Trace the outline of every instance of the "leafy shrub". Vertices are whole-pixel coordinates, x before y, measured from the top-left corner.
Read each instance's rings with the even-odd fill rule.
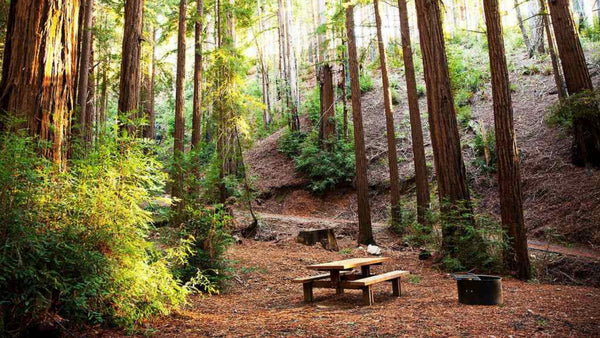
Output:
[[[366,72],[362,72],[362,73],[359,80],[361,93],[365,93],[370,91],[374,89],[374,86],[372,77]]]
[[[331,188],[343,182],[350,182],[355,174],[355,165],[354,148],[352,143],[347,143],[342,140],[329,140],[329,150],[324,150],[319,146],[318,133],[313,130],[302,143],[301,148],[301,153],[294,158],[296,169],[307,174],[312,179],[309,188],[314,192],[319,193]]]
[[[424,84],[420,83],[418,83],[417,86],[417,94],[419,98],[421,98],[425,96],[426,92],[426,86]]]
[[[468,105],[464,105],[466,106],[459,106],[457,109],[457,117],[458,121],[463,128],[467,128],[472,119],[472,115],[470,106]]]
[[[175,279],[169,269],[169,258],[147,239],[151,215],[140,206],[151,203],[154,194],[162,190],[166,177],[160,165],[141,145],[140,141],[132,139],[99,142],[84,160],[73,161],[69,172],[59,174],[51,164],[36,155],[34,141],[22,135],[0,134],[0,237],[0,315],[4,318],[3,329],[17,334],[55,315],[72,320],[132,327],[141,320],[157,314],[167,314],[172,308],[183,304],[188,290]]]
[[[573,119],[576,118],[600,119],[600,90],[596,90],[594,91],[586,91],[575,94],[550,106],[550,107],[545,119],[546,123],[552,126],[559,126],[571,131],[573,127]]]
[[[485,172],[492,173],[496,171],[497,156],[495,144],[495,132],[488,130],[484,133],[482,128],[486,128],[484,126],[480,126],[476,131],[475,137],[473,141],[473,148],[475,152],[476,158],[473,164],[482,171]]]
[[[293,157],[298,156],[301,152],[301,147],[303,142],[306,137],[305,133],[299,132],[293,132],[288,129],[284,133],[279,139],[278,146],[278,151],[279,151],[293,158]]]
[[[306,97],[303,101],[303,107],[302,111],[307,114],[308,114],[309,118],[314,125],[318,125],[320,118],[320,90],[318,86],[309,91]]]
[[[393,105],[397,105],[401,103],[401,100],[399,92],[397,90],[391,89],[391,95],[392,103]]]

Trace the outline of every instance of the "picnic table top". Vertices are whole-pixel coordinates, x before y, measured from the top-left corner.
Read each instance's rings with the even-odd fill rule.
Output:
[[[381,263],[390,259],[389,257],[375,257],[373,258],[355,258],[325,263],[311,265],[306,267],[309,269],[316,270],[345,270],[368,265],[372,265]]]

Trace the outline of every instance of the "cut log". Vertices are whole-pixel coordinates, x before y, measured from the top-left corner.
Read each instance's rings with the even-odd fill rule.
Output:
[[[321,243],[323,247],[327,250],[338,251],[339,249],[335,235],[333,229],[312,229],[308,230],[301,230],[296,238],[296,242],[311,246],[317,243]]]

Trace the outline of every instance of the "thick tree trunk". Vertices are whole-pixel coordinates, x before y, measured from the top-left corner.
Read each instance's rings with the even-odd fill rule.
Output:
[[[342,93],[343,117],[343,136],[345,141],[348,142],[348,110],[347,97],[348,99],[347,90],[347,80],[346,82],[347,74],[347,58],[345,52],[343,55],[341,66],[342,71],[341,73],[339,87]],[[346,46],[346,41],[343,39],[342,43]],[[345,46],[343,49],[346,50]]]
[[[484,0],[484,5],[492,82],[496,144],[496,149],[498,156],[498,181],[501,209],[502,225],[509,238],[510,243],[505,253],[505,261],[510,271],[520,279],[525,280],[530,277],[530,267],[527,246],[527,239],[523,213],[519,158],[513,121],[513,113],[508,71],[505,53],[504,42],[498,0]]]
[[[87,137],[88,131],[92,129],[87,125],[93,123],[93,119],[89,115],[87,110],[89,74],[93,40],[92,39],[94,0],[84,0],[83,8],[82,41],[79,68],[78,104],[79,114],[79,134],[81,137],[83,149],[87,148],[90,144],[90,139]]]
[[[384,96],[384,105],[386,125],[386,130],[388,153],[388,162],[390,177],[391,218],[392,224],[401,224],[401,215],[400,194],[399,177],[395,130],[393,116],[391,96],[389,80],[388,76],[386,55],[382,32],[382,21],[381,19],[378,0],[373,0],[376,25],[377,37],[380,63],[382,82],[382,88]]]
[[[200,143],[201,139],[202,107],[202,45],[203,39],[202,35],[203,23],[204,0],[197,0],[195,31],[195,53],[194,76],[193,116],[192,121],[192,134],[191,143],[192,149],[197,148]]]
[[[96,79],[94,63],[94,52],[93,47],[90,54],[89,63],[90,65],[88,71],[88,85],[87,90],[86,111],[87,119],[84,138],[85,144],[89,146],[93,145],[96,114],[95,98],[96,92],[95,79]],[[94,38],[92,35],[92,41]]]
[[[126,0],[125,5],[125,18],[123,39],[119,97],[118,106],[119,114],[124,114],[123,119],[129,118],[133,119],[137,116],[140,90],[140,66],[142,31],[143,5],[143,0]],[[135,126],[126,121],[121,121],[120,129],[126,129],[129,135],[136,135]]]
[[[264,42],[262,38],[264,33],[263,12],[263,6],[260,0],[258,2],[258,16],[259,32],[258,36],[255,36],[256,45],[258,53],[260,68],[262,88],[262,102],[264,106],[263,111],[263,119],[264,127],[268,128],[271,123],[271,119],[270,112],[271,114],[270,90],[268,69],[268,65],[264,57]]]
[[[327,64],[320,67],[320,110],[319,133],[319,141],[322,149],[329,149],[330,145],[331,145],[329,141],[335,136],[336,127],[335,118],[335,96],[333,82],[333,75],[331,66]]]
[[[534,53],[541,55],[545,53],[544,42],[544,29],[542,15],[542,10],[539,6],[539,2],[534,1],[529,2],[530,9],[531,7],[530,13],[532,24],[532,36]]]
[[[186,28],[187,0],[180,0],[179,11],[178,43],[177,56],[176,90],[175,101],[175,120],[174,143],[174,163],[172,177],[173,177],[172,196],[178,198],[183,196],[183,183],[184,178],[182,164],[183,158],[185,151],[184,139],[185,135],[185,105],[184,88],[185,74],[186,52]]]
[[[10,9],[0,89],[0,116],[9,115],[26,121],[16,128],[25,128],[47,146],[40,150],[41,154],[63,169],[66,167],[68,140],[72,112],[76,105],[75,101],[79,27],[78,22],[80,4],[79,0],[12,0]],[[0,130],[7,128],[0,119]]]
[[[542,16],[543,24],[545,28],[547,39],[548,45],[548,49],[551,59],[553,70],[554,79],[559,99],[563,99],[567,97],[566,88],[562,74],[562,69],[558,60],[554,39],[550,27],[547,10],[545,3],[545,0],[539,0]]]
[[[417,203],[417,219],[420,224],[424,225],[426,222],[426,213],[429,208],[430,202],[428,179],[424,146],[422,126],[418,98],[412,48],[410,34],[406,0],[398,0],[398,5],[400,17],[401,33],[406,82],[407,84],[407,94],[409,107],[415,171]]]
[[[441,16],[440,5],[437,0],[416,0],[417,13],[427,92],[429,123],[434,155],[443,225],[442,233],[443,237],[442,246],[444,253],[454,257],[457,250],[455,240],[458,230],[454,224],[461,222],[473,223],[469,191],[467,183],[466,172],[462,156],[460,141],[446,54]],[[459,218],[450,217],[454,215]]]
[[[593,90],[593,86],[585,58],[569,7],[569,0],[552,0],[549,3],[551,17],[565,78],[566,86],[569,94],[571,95],[588,90]],[[594,128],[595,123],[590,123],[587,118],[583,117],[574,116],[573,121],[573,162],[577,165],[588,165],[598,161],[594,158],[600,155],[600,136],[597,129]]]
[[[355,43],[353,5],[346,0],[346,29],[348,46],[349,70],[351,81],[351,94],[354,131],[356,166],[356,182],[358,209],[359,227],[358,244],[371,244],[375,242],[372,231],[369,201],[368,196],[367,166],[361,106],[361,94],[359,80],[359,69],[356,42]]]
[[[533,51],[532,44],[529,38],[527,30],[523,20],[522,14],[520,6],[523,4],[518,1],[520,0],[514,0],[514,8],[516,13],[517,21],[520,30],[522,34],[523,40],[523,41],[528,52],[530,59],[533,55]]]

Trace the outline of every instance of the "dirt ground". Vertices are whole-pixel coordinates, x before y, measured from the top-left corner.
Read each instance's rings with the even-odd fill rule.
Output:
[[[301,285],[290,283],[293,278],[312,274],[304,267],[309,264],[367,255],[363,250],[356,248],[345,254],[327,251],[319,246],[306,247],[289,238],[276,242],[258,242],[250,240],[231,248],[228,255],[234,269],[229,288],[220,295],[207,297],[197,296],[192,299],[189,307],[171,316],[145,323],[140,333],[162,337],[223,336],[564,336],[591,337],[600,333],[600,290],[595,288],[526,283],[508,278],[503,280],[503,306],[470,306],[458,304],[456,282],[447,275],[429,267],[430,262],[419,261],[415,250],[397,251],[386,248],[382,254],[393,258],[374,272],[397,269],[410,270],[411,276],[402,280],[402,297],[393,298],[388,283],[375,287],[375,304],[369,307],[361,305],[361,291],[347,291],[342,295],[336,295],[333,290],[319,289],[315,290],[315,302],[308,304],[303,302]],[[346,238],[340,240],[341,247],[354,248],[353,240]]]

